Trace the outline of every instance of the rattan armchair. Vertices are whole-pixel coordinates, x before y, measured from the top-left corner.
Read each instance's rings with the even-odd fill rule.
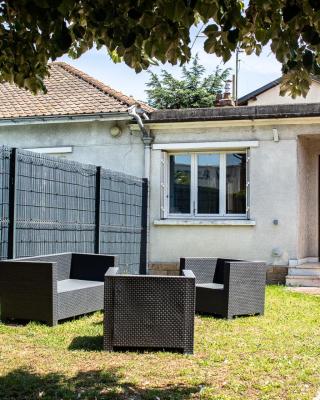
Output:
[[[235,316],[246,315],[253,315],[258,314],[263,315],[264,311],[265,297],[266,271],[266,266],[264,262],[243,261],[217,258],[201,258],[191,257],[191,258],[180,258],[180,269],[188,269],[192,270],[196,278],[196,312],[208,314],[216,314],[228,319]]]
[[[117,266],[117,256],[73,253],[64,253],[51,255],[0,261],[0,294],[1,320],[11,319],[43,321],[50,325],[56,325],[58,321],[64,319],[103,309],[104,283],[104,276],[109,267]]]
[[[180,276],[127,275],[118,275],[118,268],[110,268],[105,277],[105,306],[104,329],[104,349],[110,351],[121,348],[128,349],[174,349],[186,353],[193,353],[195,297],[195,277],[191,271],[182,271]]]

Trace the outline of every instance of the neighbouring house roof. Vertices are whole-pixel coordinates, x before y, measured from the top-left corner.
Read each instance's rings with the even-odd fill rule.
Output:
[[[281,77],[274,80],[247,94],[239,98],[237,102],[239,106],[247,105],[249,100],[253,100],[258,96],[263,93],[271,89],[276,86],[278,86],[281,82]],[[312,80],[317,82],[320,83],[320,78],[317,76],[312,76]]]
[[[5,82],[0,84],[0,119],[8,119],[24,117],[29,117],[78,115],[108,113],[125,113],[128,107],[135,104],[140,104],[141,108],[148,112],[152,112],[153,108],[126,95],[93,78],[81,71],[63,62],[55,62],[50,65],[50,77],[45,79],[45,84],[48,90],[47,94],[42,94],[34,95],[26,90]]]
[[[253,99],[257,96],[274,87],[280,84],[281,79],[279,78],[271,82],[270,82],[263,86],[251,92],[246,95],[239,98],[237,103],[239,104],[237,105],[245,105],[249,102],[248,101]]]
[[[309,117],[313,117],[320,116],[320,103],[308,103],[306,104],[288,104],[268,105],[252,106],[230,107],[205,108],[191,109],[165,110],[156,110],[150,114],[150,120],[144,122],[147,124],[152,123],[182,122],[201,121],[241,120],[270,119],[290,118]]]

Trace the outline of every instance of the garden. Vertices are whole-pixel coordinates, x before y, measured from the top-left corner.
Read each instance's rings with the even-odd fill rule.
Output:
[[[170,352],[103,351],[103,314],[98,312],[63,322],[53,327],[34,322],[26,324],[0,324],[0,399],[66,399],[173,400],[199,399],[222,400],[254,399],[265,400],[309,400],[315,398],[320,386],[320,330],[319,323],[320,297],[292,292],[281,286],[266,286],[265,316],[238,317],[231,320],[197,315],[195,319],[195,343],[193,356]]]

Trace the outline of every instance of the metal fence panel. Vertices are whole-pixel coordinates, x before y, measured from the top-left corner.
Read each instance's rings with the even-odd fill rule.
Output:
[[[11,149],[5,146],[0,146],[0,259],[6,259],[8,255],[8,238],[9,216],[9,190],[10,168],[10,163]]]
[[[141,238],[143,234],[142,229],[142,210],[143,180],[139,178],[102,169],[101,172],[101,196],[100,249],[102,253],[116,254],[119,255],[119,267],[122,272],[133,273],[139,273],[140,265]]]
[[[71,251],[86,252],[94,252],[95,206],[95,181],[96,167],[36,153],[19,150],[17,156],[16,174],[17,178],[16,189],[16,257],[55,253]]]
[[[147,185],[144,179],[103,169],[98,167],[22,150],[13,150],[6,147],[0,147],[0,209],[1,235],[0,258],[32,256],[37,255],[64,252],[98,252],[106,254],[115,254],[119,256],[120,269],[124,272],[137,273],[146,271],[146,216],[147,210],[146,191]]]

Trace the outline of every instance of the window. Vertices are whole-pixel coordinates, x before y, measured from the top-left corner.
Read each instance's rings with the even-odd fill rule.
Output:
[[[170,158],[170,213],[176,213],[189,214],[191,205],[191,155],[171,155]]]
[[[245,217],[247,210],[247,159],[246,152],[227,152],[193,153],[186,153],[168,154],[168,184],[166,189],[167,207],[167,216],[176,217]]]

